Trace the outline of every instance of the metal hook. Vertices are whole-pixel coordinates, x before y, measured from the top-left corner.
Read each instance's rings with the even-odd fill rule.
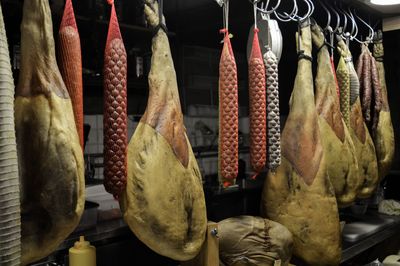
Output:
[[[324,30],[328,30],[329,27],[331,29],[330,25],[331,23],[331,14],[329,10],[325,4],[324,4],[322,0],[320,3],[323,8],[327,14],[328,18],[327,19],[327,23],[325,28],[324,29]]]
[[[353,12],[352,14],[351,10],[349,6],[345,12],[349,17],[352,23],[352,31],[350,33],[350,39],[351,41],[354,40],[354,39],[358,33],[358,26],[354,17]]]
[[[285,16],[280,14],[275,10],[273,11],[275,12],[273,12],[276,18],[282,22],[287,22],[292,21],[291,17],[294,16],[296,16],[298,12],[297,0],[293,0],[294,5],[293,9],[290,14],[290,16],[288,19],[287,16]]]
[[[215,0],[220,7],[222,7],[223,11],[223,29],[226,29],[228,32],[229,24],[229,0]]]
[[[254,19],[254,29],[256,30],[258,28],[257,25],[257,5],[260,0],[254,0],[252,4],[253,5]]]
[[[304,0],[308,8],[307,13],[302,17],[297,15],[291,16],[285,12],[284,11],[285,16],[290,18],[290,20],[299,22],[302,21],[303,21],[311,16],[314,10],[314,5],[311,0]]]
[[[269,7],[270,0],[266,0],[268,1],[266,2],[265,7],[263,3],[261,4],[261,8],[257,7],[258,11],[259,11],[264,15],[269,15],[275,12],[280,5],[281,1],[282,0],[278,0],[275,6],[270,10],[268,10],[268,5]]]
[[[363,44],[363,43],[366,44],[371,43],[374,37],[374,33],[375,35],[373,28],[365,21],[359,16],[357,14],[355,10],[353,12],[354,16],[358,18],[363,24],[367,26],[369,31],[369,35],[364,42],[355,37],[354,38],[358,43]]]
[[[330,8],[335,15],[336,17],[336,24],[334,28],[332,28],[332,32],[337,34],[339,30],[340,24],[341,21],[340,16],[339,14],[331,4],[329,4],[329,0],[326,4],[327,4],[328,8]]]

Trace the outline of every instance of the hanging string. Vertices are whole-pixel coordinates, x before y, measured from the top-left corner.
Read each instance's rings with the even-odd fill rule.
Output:
[[[228,33],[229,29],[229,0],[225,0],[222,7],[223,9],[223,27],[220,31],[220,33],[224,34],[224,38],[227,33]]]
[[[257,31],[258,30],[257,21],[257,0],[254,0],[253,6],[254,18],[254,31]]]
[[[168,30],[163,20],[163,0],[158,0],[158,10],[159,22],[157,26],[156,26],[154,30],[154,34],[155,36],[158,32],[160,28],[161,29],[166,33],[168,33]]]

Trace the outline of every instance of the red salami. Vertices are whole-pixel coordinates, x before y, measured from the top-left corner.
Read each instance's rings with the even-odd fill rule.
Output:
[[[266,80],[265,69],[263,61],[263,58],[259,44],[258,31],[259,31],[256,27],[254,30],[254,36],[252,49],[249,62],[249,96],[250,104],[249,102],[250,118],[250,160],[253,170],[258,173],[263,169],[266,163],[267,148],[266,139]]]
[[[59,42],[58,63],[62,77],[64,81],[70,97],[71,98],[74,114],[75,121],[82,149],[84,145],[83,118],[83,93],[82,70],[81,48],[79,35],[75,19],[74,12],[71,0],[67,0],[65,6],[64,12],[59,32]]]
[[[110,22],[104,60],[104,183],[106,190],[114,195],[117,199],[126,186],[127,170],[127,57],[126,52],[121,35],[113,1],[114,0],[108,0],[112,6]]]
[[[233,184],[238,172],[238,96],[237,73],[236,64],[228,32],[227,30],[220,31],[225,34],[224,40],[224,44],[221,57],[219,69],[219,150],[219,176],[221,181],[225,187]]]

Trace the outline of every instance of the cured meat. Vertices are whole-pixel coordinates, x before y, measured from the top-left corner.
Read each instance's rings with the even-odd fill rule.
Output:
[[[12,74],[7,40],[1,5],[0,6],[0,122],[0,194],[0,265],[7,266],[19,266],[21,254],[21,228],[20,205],[20,196],[17,151],[14,123],[14,82]]]
[[[362,96],[362,108],[365,120],[367,123],[370,122],[371,118],[370,110],[371,106],[372,89],[371,70],[371,62],[370,51],[369,51],[367,46],[366,45],[362,45],[362,54],[361,52],[363,62],[362,63],[362,69],[361,76],[358,77],[363,81],[360,83]]]
[[[327,173],[334,188],[337,201],[339,207],[344,207],[353,203],[356,198],[357,192],[361,184],[359,177],[357,160],[354,145],[347,127],[342,117],[340,110],[340,104],[337,95],[337,91],[334,70],[331,63],[328,49],[325,43],[325,39],[322,29],[317,25],[312,25],[312,37],[314,45],[318,48],[318,60],[317,75],[315,80],[316,94],[315,101],[318,115],[320,132],[324,136],[322,140],[327,168]]]
[[[311,32],[308,19],[300,24],[299,42],[298,46],[299,56],[297,74],[290,102],[290,111],[282,135],[282,164],[274,171],[269,171],[263,189],[261,210],[264,216],[285,226],[293,234],[294,242],[294,255],[300,258],[310,265],[339,265],[341,250],[340,229],[337,205],[334,190],[328,176],[320,131],[318,123],[318,116],[314,101],[311,55]]]
[[[127,144],[128,140],[127,123],[127,55],[121,35],[115,10],[113,0],[108,0],[112,4],[110,23],[104,58],[104,116],[103,120],[104,134],[104,185],[106,190],[118,198],[125,189],[127,180]]]
[[[370,57],[371,63],[371,77],[372,81],[374,105],[373,106],[373,116],[372,131],[372,135],[374,135],[376,131],[376,128],[378,124],[379,120],[379,114],[382,108],[382,94],[380,80],[378,73],[378,70],[376,64],[375,58],[374,58],[371,53]]]
[[[278,61],[275,55],[272,50],[268,49],[267,53],[264,54],[264,61],[266,69],[267,89],[267,121],[268,143],[268,165],[269,169],[276,169],[281,163],[281,146],[280,141],[281,135],[279,99],[278,66]]]
[[[249,62],[249,100],[250,112],[249,116],[250,120],[250,160],[253,170],[257,173],[261,172],[266,163],[267,150],[266,137],[266,95],[265,70],[258,37],[258,29],[254,28],[254,37],[252,49]]]
[[[348,127],[355,147],[359,171],[359,179],[361,183],[361,186],[357,194],[358,198],[365,198],[370,196],[373,192],[377,184],[377,165],[374,146],[363,117],[360,98],[359,94],[350,108],[350,126]],[[342,39],[338,44],[341,48],[339,51],[351,58],[351,53]],[[355,71],[354,66],[352,61],[349,61],[347,65],[349,71],[349,75],[354,77],[350,79],[350,82],[355,79]],[[359,91],[358,85],[359,83],[355,82],[349,86],[353,87],[353,91]],[[361,66],[357,65],[357,71],[361,73]],[[360,58],[357,62],[364,62]],[[362,58],[363,54],[360,55]]]
[[[227,266],[240,265],[275,265],[276,261],[280,260],[282,265],[288,265],[292,255],[293,241],[292,235],[287,228],[277,223],[260,217],[244,216],[229,218],[218,223],[219,248],[220,254],[220,259],[223,264]]]
[[[221,182],[226,187],[233,184],[238,173],[238,96],[237,73],[236,64],[228,32],[227,30],[220,31],[225,34],[224,40],[224,44],[221,56],[219,68],[219,159],[218,157],[219,177]]]
[[[360,82],[353,63],[352,59],[347,61],[347,66],[349,70],[350,82],[350,106],[351,106],[355,103],[357,99],[360,95]]]
[[[334,63],[334,59],[333,55],[330,56],[331,66],[332,70],[334,74],[335,84],[336,82],[336,91],[339,98],[340,100],[340,91],[338,82],[337,78],[335,65]]]
[[[127,187],[121,197],[120,202],[124,218],[131,229],[142,242],[159,254],[181,261],[186,261],[196,256],[200,250],[204,241],[206,233],[207,221],[204,195],[202,185],[202,180],[198,166],[187,137],[183,121],[176,77],[167,35],[163,25],[158,26],[160,21],[158,5],[155,0],[145,0],[145,12],[148,24],[156,29],[152,44],[152,60],[149,76],[149,97],[146,110],[128,146],[128,176]]]
[[[15,120],[21,187],[22,245],[22,257],[21,264],[25,265],[45,257],[55,250],[60,243],[73,231],[79,222],[84,206],[85,197],[84,170],[83,154],[75,124],[72,104],[58,68],[56,60],[53,33],[51,11],[47,0],[24,1],[21,31],[21,68],[18,85],[16,90],[15,111]]]
[[[386,175],[387,175],[391,167],[393,161],[395,148],[394,131],[392,122],[391,118],[390,109],[388,101],[386,80],[385,79],[385,71],[383,62],[384,52],[382,37],[382,34],[378,34],[379,38],[375,39],[373,54],[376,59],[376,67],[377,67],[380,84],[382,95],[382,109],[379,114],[378,124],[377,125],[373,137],[377,155],[379,175],[381,181]]]
[[[74,12],[71,0],[66,0],[64,12],[59,32],[59,38],[58,63],[62,77],[64,81],[70,97],[71,98],[76,126],[80,140],[80,144],[83,150],[84,146],[83,117],[83,93],[82,70],[82,63],[80,39],[75,19]]]
[[[340,46],[338,46],[339,53],[341,54],[338,66],[336,72],[339,87],[340,95],[340,109],[343,116],[343,118],[347,126],[351,125],[350,124],[350,75],[349,70],[346,64],[346,60],[348,60],[348,55],[344,53],[344,52]]]

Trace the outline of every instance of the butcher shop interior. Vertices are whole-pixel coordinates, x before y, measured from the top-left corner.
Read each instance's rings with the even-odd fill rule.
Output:
[[[269,265],[324,266],[395,266],[400,264],[400,0],[0,0],[0,266],[148,266],[265,266]]]

